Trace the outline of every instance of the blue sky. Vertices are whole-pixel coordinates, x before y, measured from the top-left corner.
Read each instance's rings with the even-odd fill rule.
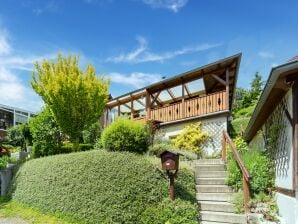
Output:
[[[110,93],[116,96],[159,80],[164,76],[169,77],[231,55],[242,52],[242,59],[237,86],[248,87],[255,72],[259,71],[266,80],[272,67],[282,63],[298,53],[298,20],[297,13],[298,1],[258,0],[243,1],[235,0],[210,0],[206,1],[198,0],[22,0],[0,0],[0,103],[33,111],[38,111],[42,105],[42,100],[32,91],[29,83],[34,61],[39,61],[44,58],[54,60],[58,52],[80,55],[82,68],[89,63],[95,66],[98,74],[105,74],[111,77]]]

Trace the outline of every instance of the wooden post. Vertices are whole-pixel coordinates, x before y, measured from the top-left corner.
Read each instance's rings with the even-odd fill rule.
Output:
[[[222,157],[223,161],[226,161],[226,141],[224,132],[223,131],[222,138]]]
[[[146,119],[147,121],[151,119],[151,99],[150,99],[151,97],[149,92],[147,90],[146,97]]]
[[[243,200],[245,212],[249,212],[249,208],[248,205],[250,198],[249,184],[246,180],[244,176],[243,174],[243,177]]]
[[[182,118],[185,118],[185,86],[183,82],[182,87]]]
[[[173,202],[175,198],[174,193],[174,182],[175,174],[174,173],[170,173],[169,175],[170,179],[170,198]]]
[[[135,119],[134,118],[134,108],[133,105],[134,107],[133,101],[132,99],[131,104],[131,120]]]
[[[118,116],[119,118],[121,114],[120,105],[118,105]]]
[[[296,192],[297,194],[298,190],[298,81],[295,81],[292,87],[293,103],[293,147],[293,172],[294,170],[293,181],[294,189]]]
[[[106,127],[108,127],[109,123],[109,110],[107,107],[106,112],[106,120],[105,118]]]
[[[228,109],[230,108],[229,105],[229,68],[227,68],[226,71],[226,97],[227,95],[226,100],[226,109],[230,110]]]

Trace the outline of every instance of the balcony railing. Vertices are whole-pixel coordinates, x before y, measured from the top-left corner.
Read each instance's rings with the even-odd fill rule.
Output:
[[[159,108],[153,109],[151,111],[151,119],[163,122],[168,122],[197,116],[227,110],[226,91],[223,91],[207,95],[184,101],[184,103],[182,102]]]

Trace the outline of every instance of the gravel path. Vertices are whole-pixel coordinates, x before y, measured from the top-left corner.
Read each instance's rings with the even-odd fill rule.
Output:
[[[29,224],[28,222],[22,219],[18,218],[0,218],[0,224]]]

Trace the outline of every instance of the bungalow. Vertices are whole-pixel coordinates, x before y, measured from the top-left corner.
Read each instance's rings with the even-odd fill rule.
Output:
[[[32,118],[35,114],[35,113],[21,109],[4,105],[0,104],[0,137],[2,137],[6,135],[6,131],[7,129],[16,125],[24,123],[28,121],[31,116]]]
[[[249,141],[250,147],[267,150],[274,162],[276,178],[275,182],[277,193],[276,198],[280,214],[282,218],[282,223],[293,224],[298,224],[298,57],[295,57],[286,63],[276,67],[272,68],[271,72],[264,89],[249,122],[244,134],[245,141]]]
[[[107,127],[116,117],[125,115],[134,120],[142,122],[151,121],[157,123],[159,128],[164,132],[166,138],[171,138],[180,133],[187,124],[200,121],[203,125],[203,130],[209,133],[211,140],[204,146],[205,152],[210,155],[218,153],[221,149],[222,137],[222,131],[227,130],[229,118],[231,114],[232,105],[239,66],[242,54],[238,54],[175,76],[123,95],[109,100],[106,107],[104,118],[104,122]]]

